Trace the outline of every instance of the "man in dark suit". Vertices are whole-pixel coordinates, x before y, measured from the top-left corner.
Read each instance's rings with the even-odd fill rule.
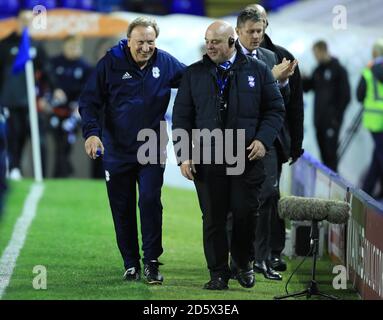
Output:
[[[302,145],[303,139],[303,128],[304,116],[303,95],[301,75],[297,64],[295,70],[289,78],[289,85],[290,93],[288,101],[285,101],[286,112],[285,123],[278,136],[275,143],[278,159],[278,182],[280,178],[283,163],[288,162],[291,166],[303,153]],[[278,185],[278,193],[276,198],[271,199],[270,228],[270,235],[269,244],[271,252],[269,259],[269,263],[272,268],[278,271],[285,271],[287,267],[285,261],[282,259],[281,254],[285,246],[285,223],[284,219],[279,218],[278,211],[279,187]],[[278,62],[282,62],[284,58],[291,61],[295,61],[294,57],[288,50],[281,46],[275,45],[265,31],[268,26],[267,14],[265,8],[258,4],[254,4],[247,7],[256,10],[263,20],[264,26],[263,40],[260,46],[268,49],[276,54]]]
[[[173,113],[173,130],[181,130],[189,140],[185,153],[177,154],[182,174],[190,180],[194,180],[203,217],[203,239],[205,255],[211,278],[203,288],[211,290],[223,290],[228,288],[227,284],[231,274],[228,263],[229,250],[226,229],[228,212],[232,212],[232,232],[230,253],[238,268],[237,279],[241,286],[248,288],[254,286],[253,266],[250,262],[254,239],[255,217],[254,212],[258,212],[259,204],[258,198],[264,178],[264,168],[262,159],[266,151],[270,149],[283,123],[284,115],[283,99],[279,91],[270,69],[262,62],[242,54],[240,47],[235,45],[234,30],[227,22],[217,21],[210,25],[206,32],[205,38],[207,53],[202,60],[188,67],[183,78],[175,101]],[[223,147],[216,140],[190,139],[196,136],[196,129],[213,133],[224,133],[225,137],[228,130],[232,130],[234,139],[225,138],[225,161],[219,162],[215,157],[209,164],[201,160],[206,153],[216,154]],[[235,153],[243,155],[239,160],[244,166],[240,174],[232,175],[228,173],[230,166],[226,158],[226,152],[230,144],[237,141],[245,141],[243,148],[237,148]],[[198,145],[203,154],[195,157],[189,155],[190,150],[195,150]]]
[[[254,270],[263,274],[265,278],[272,280],[281,280],[282,276],[277,272],[273,268],[269,262],[270,252],[270,219],[279,197],[279,180],[280,172],[279,167],[281,148],[282,143],[280,142],[286,134],[279,133],[278,137],[273,146],[269,151],[264,160],[266,173],[266,179],[262,187],[261,198],[261,204],[255,232],[256,232],[254,246]],[[256,9],[252,7],[248,7],[239,13],[237,20],[237,24],[238,42],[241,47],[243,52],[265,62],[272,71],[284,99],[285,106],[289,103],[290,93],[289,81],[288,79],[294,72],[297,62],[293,59],[279,58],[276,53],[264,48],[260,48],[264,35],[265,27],[263,18]]]

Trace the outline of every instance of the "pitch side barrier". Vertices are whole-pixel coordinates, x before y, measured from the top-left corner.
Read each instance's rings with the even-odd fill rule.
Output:
[[[290,170],[285,170],[281,183],[281,191],[286,195],[293,195],[347,201],[351,207],[350,217],[347,224],[339,225],[328,223],[328,233],[327,250],[333,262],[346,268],[348,279],[363,299],[376,299],[383,300],[383,206],[360,189],[356,187],[322,164],[306,152],[304,154]]]

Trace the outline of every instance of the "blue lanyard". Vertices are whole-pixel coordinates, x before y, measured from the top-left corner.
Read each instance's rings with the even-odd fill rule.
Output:
[[[217,83],[219,90],[219,95],[222,96],[223,96],[224,91],[228,82],[228,75],[227,75],[223,78],[222,78],[218,76],[217,79]]]
[[[228,82],[228,78],[229,78],[227,73],[225,74],[232,64],[230,61],[227,61],[222,63],[217,67],[216,72],[217,70],[217,84],[219,88],[219,92],[220,96],[223,96],[224,91]],[[223,74],[222,79],[219,75],[219,69],[223,70]]]

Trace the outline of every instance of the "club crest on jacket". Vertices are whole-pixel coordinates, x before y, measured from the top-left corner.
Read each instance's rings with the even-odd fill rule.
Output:
[[[154,78],[159,78],[160,74],[160,69],[157,67],[153,67],[152,72]]]

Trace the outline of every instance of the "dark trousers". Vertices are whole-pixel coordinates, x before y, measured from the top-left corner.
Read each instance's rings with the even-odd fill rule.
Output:
[[[278,161],[278,193],[270,199],[270,235],[269,246],[271,251],[271,255],[279,256],[282,252],[285,246],[286,235],[286,231],[285,220],[279,217],[278,205],[279,197],[280,199],[279,182],[281,177],[282,169],[282,162]]]
[[[382,181],[383,177],[383,132],[379,132],[375,133],[371,133],[374,141],[374,149],[371,163],[363,184],[363,189],[367,194],[373,195],[374,190],[377,183]],[[382,193],[383,186],[383,185],[379,186]]]
[[[59,125],[55,128],[53,130],[54,147],[55,151],[54,156],[54,168],[53,177],[58,178],[63,178],[70,176],[73,172],[73,167],[70,160],[71,153],[72,149],[72,145],[69,140],[69,133],[62,128],[62,123],[64,119],[59,119]]]
[[[29,120],[28,116],[28,112],[27,108],[11,108],[9,117],[7,121],[8,127],[8,141],[9,163],[9,169],[11,170],[15,168],[21,168],[21,159],[23,150],[30,132]]]
[[[139,196],[138,205],[140,213],[143,259],[144,264],[156,259],[163,253],[162,242],[162,215],[161,190],[163,183],[163,178],[164,168],[159,165],[146,165],[132,164],[126,171],[108,175],[106,180],[107,190],[115,228],[117,243],[124,262],[125,269],[140,266],[140,259],[137,224],[136,201],[136,183],[138,187]]]
[[[91,162],[91,170],[90,174],[92,179],[103,179],[104,177],[104,170],[102,160],[101,158],[97,158]]]
[[[21,161],[23,153],[27,140],[30,136],[30,126],[28,109],[24,106],[19,108],[10,108],[9,110],[10,114],[7,120],[8,136],[9,171],[15,168],[21,169]],[[45,116],[38,114],[39,128],[39,132],[41,156],[43,176],[46,176],[46,142],[47,120]]]
[[[339,134],[340,127],[334,126],[316,126],[316,133],[318,144],[320,150],[321,158],[324,164],[329,168],[336,172],[337,172],[337,166],[338,162],[337,157],[338,142]]]
[[[254,252],[253,257],[255,261],[263,261],[268,259],[270,252],[270,248],[271,216],[273,213],[274,205],[275,201],[278,201],[279,189],[278,160],[275,148],[271,148],[266,155],[263,160],[265,168],[266,177],[261,189],[259,214],[255,230]]]
[[[270,239],[269,243],[271,252],[271,255],[280,256],[285,246],[286,235],[286,231],[285,220],[279,217],[278,206],[279,196],[273,198],[271,202],[270,217]]]
[[[197,171],[194,182],[196,187],[203,220],[203,239],[205,258],[212,278],[219,277],[229,278],[230,272],[228,263],[229,253],[229,245],[227,233],[227,217],[229,212],[232,211],[231,256],[239,268],[245,268],[248,264],[251,253],[254,240],[255,214],[258,211],[259,203],[258,197],[265,175],[262,161],[247,162],[244,174],[236,176],[230,176],[226,175],[226,168],[222,165],[196,165]]]

